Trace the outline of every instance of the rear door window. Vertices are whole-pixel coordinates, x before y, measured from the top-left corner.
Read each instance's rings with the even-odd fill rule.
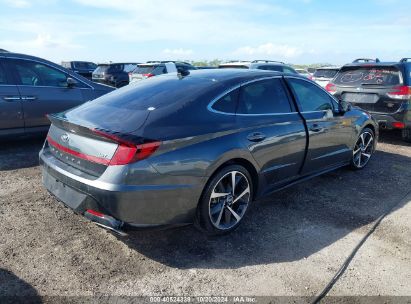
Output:
[[[320,111],[333,110],[333,103],[332,99],[325,91],[313,84],[307,81],[291,78],[286,79],[290,84],[294,94],[296,97],[301,108],[301,112],[305,112]]]
[[[256,82],[243,86],[240,91],[239,103],[237,113],[240,114],[264,114],[287,113],[291,112],[291,109],[287,94],[280,78],[270,79]]]
[[[7,78],[6,71],[0,62],[0,85],[4,85],[8,84]]]
[[[349,67],[341,70],[338,74],[334,81],[335,84],[349,86],[374,85],[389,86],[393,86],[401,84],[400,71],[395,67]]]
[[[239,93],[239,89],[236,89],[218,100],[219,101],[215,102],[211,109],[213,109],[220,112],[232,114],[236,112],[237,104]]]
[[[17,60],[19,59],[11,61],[16,69],[18,78],[21,85],[38,86],[61,87],[67,87],[67,75],[64,73],[58,70],[37,62],[26,60]]]
[[[338,72],[338,69],[317,69],[314,74],[313,76],[317,78],[334,78]]]

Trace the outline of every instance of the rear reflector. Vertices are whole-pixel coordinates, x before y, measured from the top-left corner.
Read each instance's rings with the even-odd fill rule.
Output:
[[[337,91],[336,87],[333,83],[329,82],[326,86],[325,89],[331,94],[335,94]]]
[[[89,209],[85,211],[95,216],[100,217],[104,217],[104,214],[103,214],[99,212],[94,210]]]
[[[387,93],[387,96],[393,99],[399,99],[404,100],[411,99],[411,87],[405,86],[397,86],[393,88],[394,90],[394,91]]]
[[[405,124],[401,122],[393,122],[392,125],[393,128],[402,129],[406,128],[405,127]]]

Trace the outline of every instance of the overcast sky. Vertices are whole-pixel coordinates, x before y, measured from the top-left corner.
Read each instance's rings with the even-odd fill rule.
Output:
[[[260,1],[226,0],[63,0],[0,0],[0,47],[12,51],[35,55],[57,62],[64,60],[119,61],[135,61],[183,59],[191,60],[232,59],[269,59],[297,63],[312,63],[327,62],[337,64],[345,63],[359,57],[378,57],[384,60],[397,60],[403,57],[411,57],[411,0],[352,0],[338,1],[314,0]]]

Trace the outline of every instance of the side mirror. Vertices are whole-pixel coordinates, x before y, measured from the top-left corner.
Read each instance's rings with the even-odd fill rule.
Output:
[[[340,114],[343,114],[351,110],[351,104],[348,102],[341,100],[339,102],[339,109],[338,109]]]
[[[77,83],[78,82],[74,79],[70,77],[69,76],[66,80],[67,84],[67,87],[70,88],[74,87]]]

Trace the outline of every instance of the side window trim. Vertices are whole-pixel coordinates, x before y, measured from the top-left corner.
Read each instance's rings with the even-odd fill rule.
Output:
[[[228,115],[245,116],[272,116],[289,115],[293,115],[298,114],[298,110],[292,102],[292,97],[288,91],[289,91],[284,83],[284,78],[281,74],[277,76],[264,77],[260,78],[246,81],[242,83],[232,87],[226,90],[213,99],[208,105],[207,108],[209,111],[218,114]],[[271,113],[253,114],[231,113],[227,113],[218,111],[213,109],[213,105],[222,98],[230,93],[235,90],[252,83],[265,80],[269,80],[270,79],[281,79],[282,81],[283,88],[287,95],[290,107],[290,113]],[[237,108],[238,106],[238,100],[237,102]]]

